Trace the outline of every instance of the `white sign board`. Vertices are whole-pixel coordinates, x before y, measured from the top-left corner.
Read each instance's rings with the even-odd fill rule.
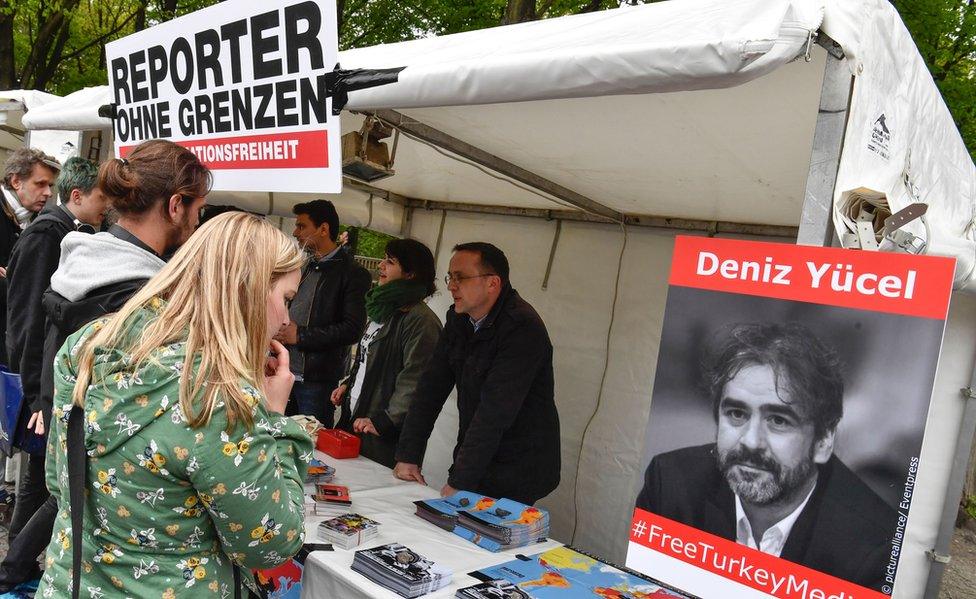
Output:
[[[333,70],[338,60],[335,0],[288,0],[270,3],[253,0],[230,0],[126,37],[106,45],[110,86],[117,111],[113,120],[116,156],[124,156],[142,141],[164,137],[190,149],[214,172],[214,189],[236,191],[339,192],[341,188],[341,156],[339,118],[331,113],[332,100],[326,97],[326,74]]]

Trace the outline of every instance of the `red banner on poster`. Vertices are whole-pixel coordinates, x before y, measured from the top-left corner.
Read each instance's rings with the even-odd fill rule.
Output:
[[[738,583],[781,599],[891,599],[887,595],[747,547],[652,513],[636,508],[631,527],[630,541]]]
[[[873,252],[686,236],[678,236],[676,242],[670,281],[671,285],[882,312],[942,320],[946,317],[955,263],[951,258],[889,253],[879,260],[879,253]]]
[[[277,134],[240,136],[194,140],[177,140],[176,143],[191,150],[209,168],[215,170],[246,169],[264,169],[325,168],[329,167],[328,150],[328,131],[298,131]],[[135,146],[120,146],[121,157],[127,156]]]

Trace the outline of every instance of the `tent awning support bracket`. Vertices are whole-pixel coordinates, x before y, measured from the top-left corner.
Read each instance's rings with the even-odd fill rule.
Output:
[[[543,177],[439,130],[396,111],[387,109],[374,111],[369,113],[405,133],[497,172],[552,196],[558,200],[590,213],[604,217],[615,222],[622,222],[624,214]]]
[[[562,224],[562,220],[557,219],[554,235],[552,242],[545,273],[541,288],[543,290],[547,290],[550,276],[557,248],[561,233]]]

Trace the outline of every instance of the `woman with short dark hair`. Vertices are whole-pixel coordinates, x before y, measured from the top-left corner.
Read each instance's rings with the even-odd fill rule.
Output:
[[[357,349],[356,357],[347,376],[332,393],[332,404],[344,406],[338,427],[361,435],[361,455],[392,468],[395,464],[394,456],[401,426],[415,396],[420,376],[433,352],[442,327],[440,321],[423,300],[436,292],[434,259],[430,249],[421,242],[411,239],[395,239],[386,244],[384,260],[380,264],[379,285],[370,290],[365,299],[369,323]]]

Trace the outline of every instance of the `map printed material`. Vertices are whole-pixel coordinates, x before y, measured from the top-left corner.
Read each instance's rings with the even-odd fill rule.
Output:
[[[546,510],[507,499],[500,499],[491,508],[479,510],[462,510],[458,512],[458,525],[454,528],[454,533],[484,548],[494,552],[528,545],[546,540],[549,533],[549,515]]]
[[[692,599],[691,595],[684,594],[652,578],[629,572],[586,555],[569,547],[561,547],[533,556],[521,556],[517,559],[471,573],[474,577],[487,581],[506,580],[515,585],[524,594],[511,596],[519,599],[530,597],[534,599]],[[508,595],[491,595],[490,586],[481,588],[485,593],[484,597],[508,599]],[[476,593],[462,596],[459,591],[458,597],[480,597]]]

